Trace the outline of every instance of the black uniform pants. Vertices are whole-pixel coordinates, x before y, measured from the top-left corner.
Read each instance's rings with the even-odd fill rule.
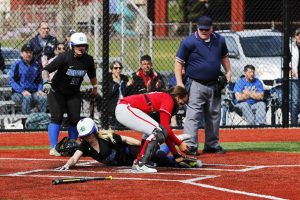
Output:
[[[77,123],[80,119],[81,101],[81,96],[80,92],[71,95],[69,94],[64,94],[57,92],[55,92],[51,91],[48,95],[48,100],[49,108],[51,115],[51,121],[52,123],[61,124],[63,120],[63,114],[66,112],[68,116],[68,120],[70,125],[75,127]]]

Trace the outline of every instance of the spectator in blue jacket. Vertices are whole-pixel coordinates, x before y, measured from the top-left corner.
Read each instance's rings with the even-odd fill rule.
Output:
[[[50,29],[48,23],[44,21],[42,21],[39,25],[38,30],[38,34],[29,41],[33,48],[33,60],[38,62],[40,66],[44,67],[46,67],[42,65],[46,65],[48,60],[55,56],[55,49],[57,45],[58,42],[56,37],[50,35],[49,32]]]
[[[264,90],[262,82],[259,79],[255,78],[255,67],[252,65],[245,65],[244,70],[245,76],[241,77],[236,83],[233,90],[235,97],[235,101],[237,108],[241,109],[242,113],[249,125],[261,125],[266,123],[266,106],[264,100],[263,102],[264,96]]]
[[[21,59],[12,65],[10,73],[10,78],[9,82],[13,90],[12,99],[15,102],[22,105],[22,114],[30,114],[31,109],[31,105],[37,104],[37,106],[40,112],[46,112],[47,106],[47,98],[46,94],[42,91],[43,85],[41,74],[41,68],[38,63],[33,60],[33,46],[29,43],[26,44],[21,47]]]

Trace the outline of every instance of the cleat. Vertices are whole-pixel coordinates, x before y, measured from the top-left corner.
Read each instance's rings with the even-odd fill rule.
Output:
[[[195,156],[199,156],[200,154],[197,147],[188,147],[188,149],[185,153],[188,155]]]
[[[218,148],[204,148],[202,152],[205,153],[210,153],[221,154],[225,154],[226,151],[220,146],[216,147]]]
[[[49,152],[49,155],[54,156],[60,156],[62,155],[58,152],[57,151],[55,148],[51,148]]]
[[[132,166],[132,170],[138,173],[156,173],[157,171],[156,169],[147,167],[146,165],[140,162],[136,163],[135,161]]]

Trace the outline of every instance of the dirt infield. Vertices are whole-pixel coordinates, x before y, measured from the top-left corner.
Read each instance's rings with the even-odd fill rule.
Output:
[[[152,174],[140,174],[132,173],[129,167],[108,167],[87,158],[82,159],[75,169],[67,171],[58,171],[54,169],[64,164],[68,158],[58,157],[52,157],[48,155],[48,150],[0,150],[0,199],[119,199],[159,199],[163,200],[170,199],[297,199],[300,195],[300,153],[235,152],[228,152],[224,155],[204,154],[199,157],[204,163],[203,168],[197,169],[158,168],[158,173]],[[300,141],[300,132],[296,129],[264,129],[260,130],[221,130],[221,142],[250,141]],[[46,133],[37,133],[15,134],[1,134],[0,146],[41,146],[49,144]],[[70,177],[99,177],[113,175],[113,181],[91,181],[83,183],[56,185],[51,184],[51,179]],[[136,133],[123,132],[124,134],[139,137]],[[199,137],[201,142],[204,137]]]

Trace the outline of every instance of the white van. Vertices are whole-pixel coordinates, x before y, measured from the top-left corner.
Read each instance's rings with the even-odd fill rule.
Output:
[[[230,61],[232,69],[232,82],[236,82],[240,77],[240,76],[244,74],[243,70],[245,65],[252,64],[256,69],[256,75],[259,79],[263,80],[264,84],[271,86],[274,80],[282,78],[283,54],[282,48],[283,42],[283,34],[276,31],[268,30],[262,29],[264,30],[247,30],[238,32],[226,31],[215,31],[225,37],[226,43],[228,48]]]

